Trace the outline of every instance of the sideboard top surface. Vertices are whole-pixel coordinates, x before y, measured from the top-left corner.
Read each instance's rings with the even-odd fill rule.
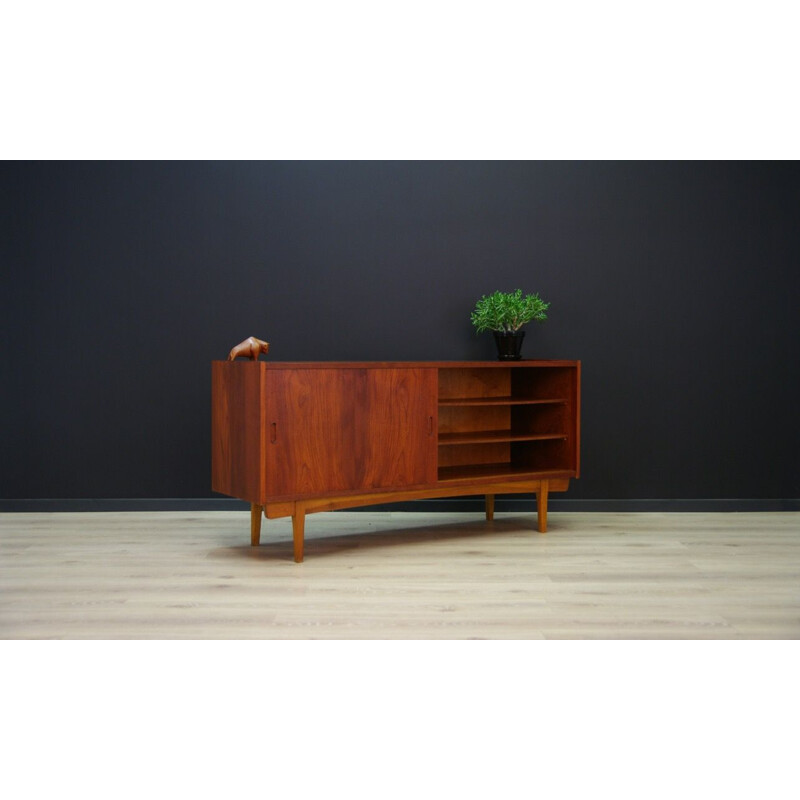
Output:
[[[575,367],[581,362],[570,360],[544,360],[522,359],[517,361],[367,361],[339,362],[335,361],[321,362],[317,361],[299,362],[262,361],[254,362],[240,361],[219,363],[257,363],[268,370],[281,369],[331,369],[342,368],[354,369],[443,368],[497,368],[520,367]]]

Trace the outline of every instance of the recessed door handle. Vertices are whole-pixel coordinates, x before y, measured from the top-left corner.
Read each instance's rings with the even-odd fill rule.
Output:
[[[271,436],[270,440],[272,444],[276,443],[277,437],[277,423],[274,421],[271,425]]]

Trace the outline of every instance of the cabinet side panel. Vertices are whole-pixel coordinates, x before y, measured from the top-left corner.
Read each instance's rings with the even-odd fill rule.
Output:
[[[572,400],[575,370],[574,366],[521,366],[513,370],[512,377],[512,391],[515,396],[531,398]]]
[[[257,362],[212,362],[212,490],[224,494],[254,503],[263,503],[262,479],[263,467],[263,416],[261,363]]]

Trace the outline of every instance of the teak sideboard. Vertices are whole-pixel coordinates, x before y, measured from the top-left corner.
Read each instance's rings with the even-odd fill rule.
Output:
[[[295,562],[303,561],[305,514],[405,500],[479,494],[486,496],[486,517],[492,520],[496,494],[531,493],[537,496],[538,530],[546,532],[548,493],[567,490],[569,479],[579,477],[580,441],[580,361],[524,360],[512,362],[313,362],[213,361],[212,365],[212,490],[251,503],[251,545],[259,545],[261,518],[292,517]]]

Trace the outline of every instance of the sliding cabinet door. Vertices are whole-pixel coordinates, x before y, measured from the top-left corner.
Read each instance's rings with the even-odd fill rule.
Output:
[[[268,498],[299,497],[362,491],[434,483],[436,478],[436,373],[434,369],[354,368],[268,369],[266,387],[266,481]]]

